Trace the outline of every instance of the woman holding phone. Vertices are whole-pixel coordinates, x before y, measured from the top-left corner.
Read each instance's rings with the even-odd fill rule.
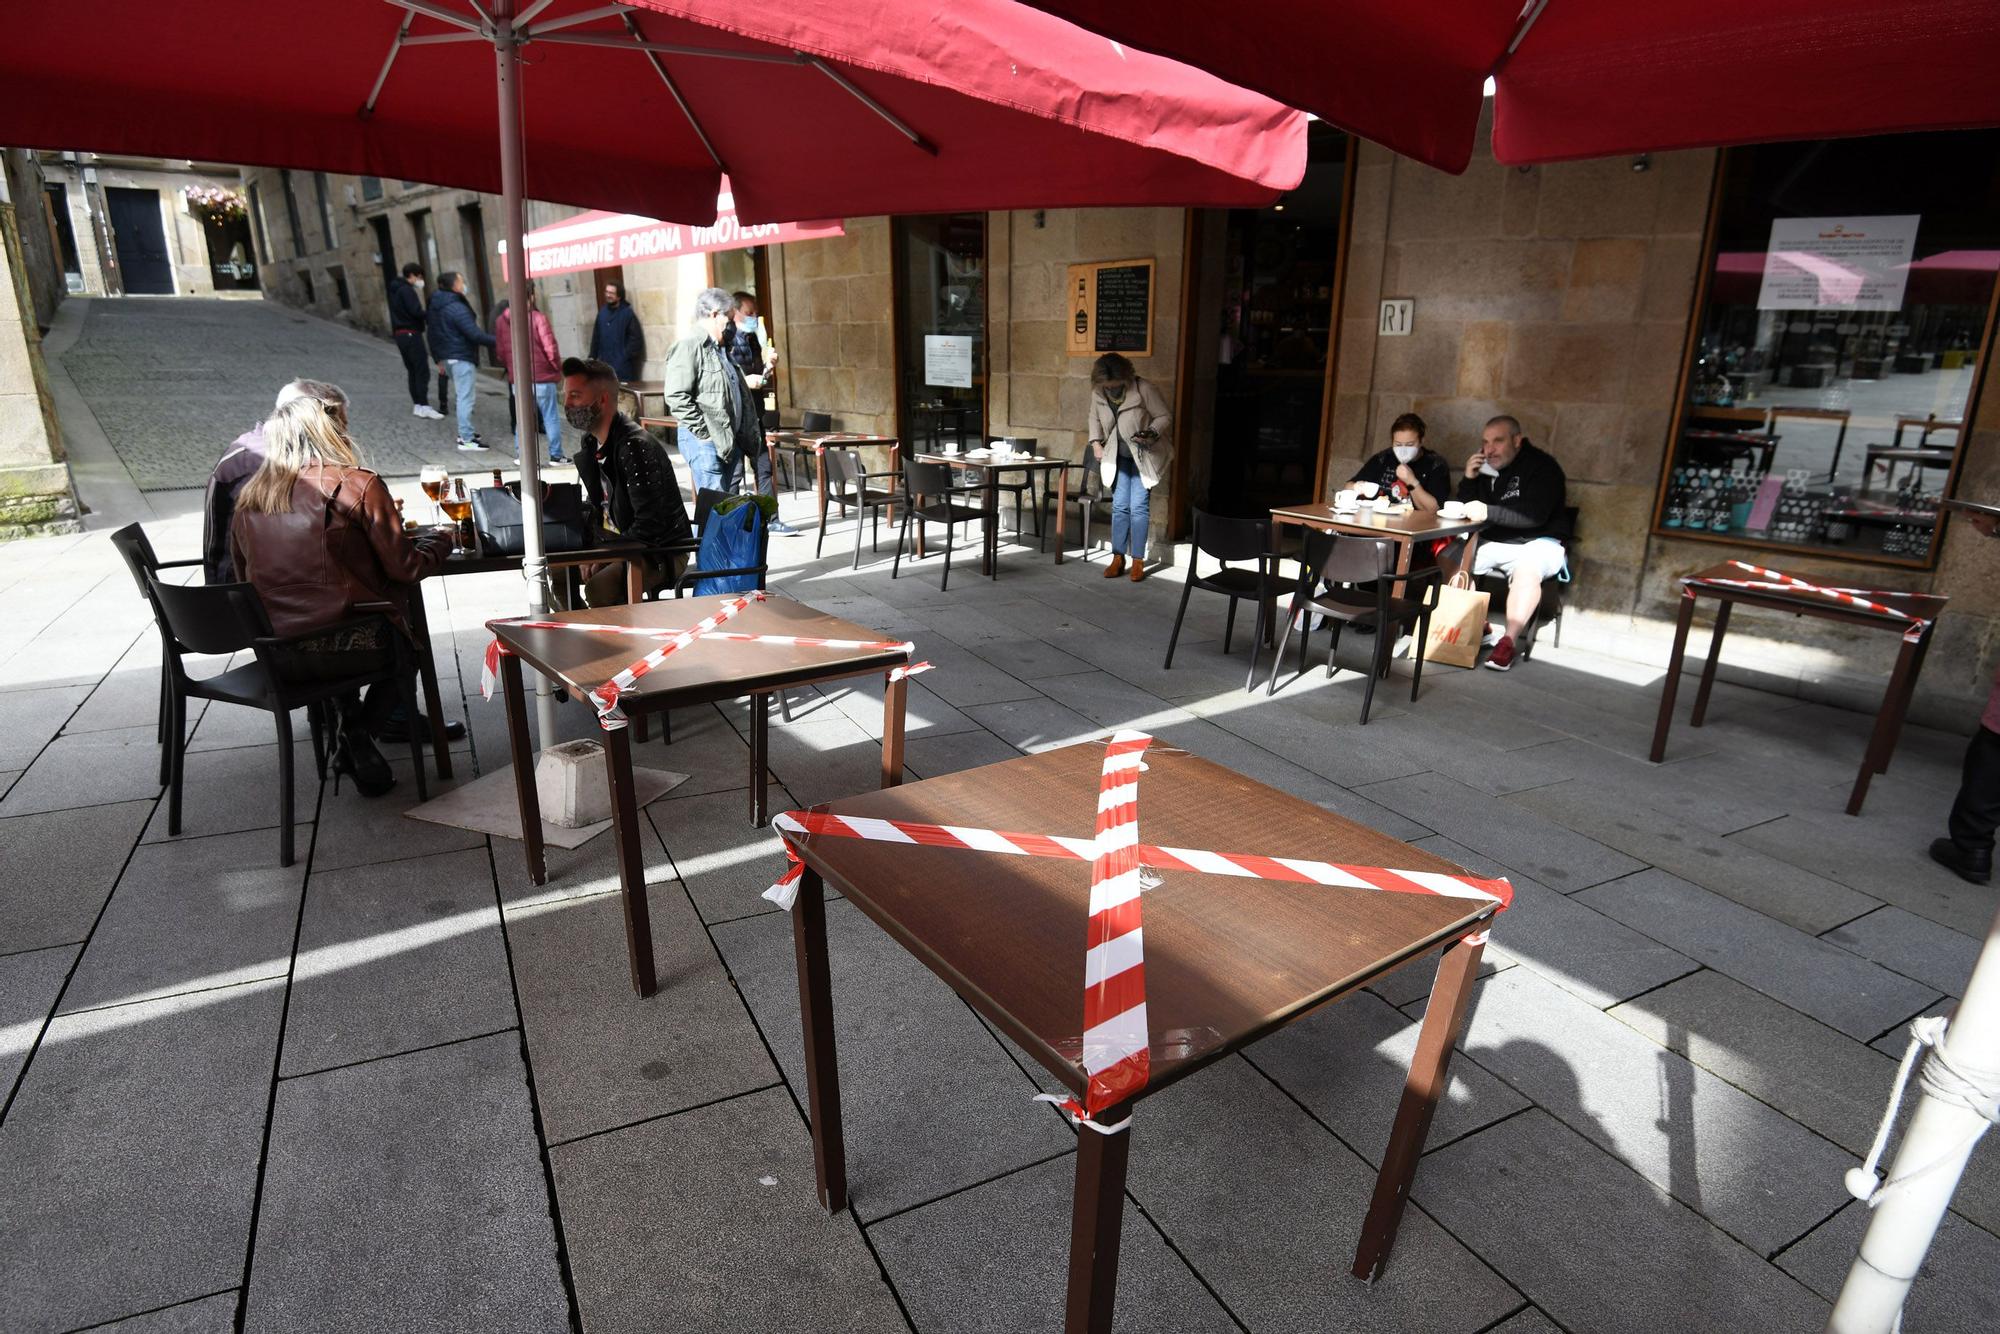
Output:
[[[1115,578],[1128,570],[1132,582],[1142,581],[1150,519],[1149,491],[1164,477],[1173,452],[1168,437],[1172,416],[1162,392],[1138,375],[1129,359],[1115,352],[1099,356],[1093,367],[1088,443],[1103,489],[1111,494],[1111,558],[1103,577]]]

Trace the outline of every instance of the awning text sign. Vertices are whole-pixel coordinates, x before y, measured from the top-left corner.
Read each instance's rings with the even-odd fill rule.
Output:
[[[714,224],[699,226],[665,222],[636,215],[592,211],[528,233],[524,237],[531,279],[631,263],[845,235],[839,220],[752,224],[741,224],[734,211],[732,197],[726,190],[718,201],[718,214]]]
[[[1895,312],[1902,308],[1920,215],[1881,215],[1877,216],[1774,219],[1757,306],[1763,310],[1828,310]]]

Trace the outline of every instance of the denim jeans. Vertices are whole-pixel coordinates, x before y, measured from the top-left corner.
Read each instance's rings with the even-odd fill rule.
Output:
[[[689,466],[696,493],[704,489],[724,491],[733,495],[739,485],[742,474],[743,458],[741,451],[734,452],[727,467],[721,463],[713,442],[699,438],[686,431],[679,433],[680,453]]]
[[[534,397],[547,441],[548,457],[553,460],[562,454],[562,434],[563,420],[560,403],[560,386],[558,382],[542,383],[538,382],[533,385]],[[517,440],[517,448],[527,448],[525,444]]]
[[[457,438],[462,442],[474,439],[473,408],[476,393],[477,369],[474,362],[452,359],[445,363],[451,376],[456,419]]]
[[[1118,468],[1112,492],[1110,545],[1113,553],[1137,559],[1144,559],[1150,523],[1150,495],[1138,472],[1136,463],[1122,451],[1118,458]]]

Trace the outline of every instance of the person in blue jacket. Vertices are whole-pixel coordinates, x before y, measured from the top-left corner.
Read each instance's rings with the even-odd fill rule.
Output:
[[[428,310],[428,332],[432,355],[451,374],[457,423],[457,442],[459,450],[482,450],[486,447],[473,428],[472,414],[476,388],[478,348],[497,348],[495,337],[482,329],[468,301],[464,298],[464,276],[452,270],[439,275],[438,290],[432,295]]]
[[[627,300],[622,284],[607,282],[603,289],[603,300],[591,338],[589,357],[609,364],[619,380],[628,383],[638,379],[646,356],[644,331],[636,312]]]

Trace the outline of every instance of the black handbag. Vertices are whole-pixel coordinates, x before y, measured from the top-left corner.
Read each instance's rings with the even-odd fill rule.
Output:
[[[488,556],[520,556],[525,554],[524,528],[517,483],[501,488],[484,488],[472,491],[473,522],[481,553]],[[544,483],[542,513],[543,549],[548,553],[584,550],[596,545],[593,529],[581,486],[574,483]]]

